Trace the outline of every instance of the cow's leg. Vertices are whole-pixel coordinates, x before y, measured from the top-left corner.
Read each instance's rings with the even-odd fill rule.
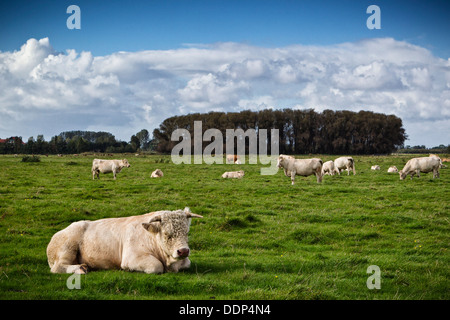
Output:
[[[296,175],[295,171],[291,171],[291,184],[294,185],[295,179],[295,173]]]
[[[347,172],[349,176],[350,170],[350,166],[347,166]]]
[[[127,270],[144,272],[150,274],[156,274],[164,272],[164,267],[162,263],[155,257],[150,255],[129,255],[123,259],[121,266],[122,269],[127,269]]]
[[[78,250],[77,245],[68,243],[70,244],[64,244],[64,247],[58,250],[59,249],[55,247],[54,249],[57,253],[52,265],[51,266],[51,273],[69,273],[86,274],[88,270],[88,266],[85,264],[77,264],[77,258]]]
[[[316,174],[317,183],[321,183],[322,181],[322,174],[320,169],[318,169],[317,171],[316,169],[315,176]]]
[[[191,263],[189,259],[190,258],[187,258],[176,262],[169,266],[168,271],[177,273],[180,270],[188,269],[190,267]]]
[[[417,173],[418,178],[420,178],[420,170],[416,170],[416,175]]]

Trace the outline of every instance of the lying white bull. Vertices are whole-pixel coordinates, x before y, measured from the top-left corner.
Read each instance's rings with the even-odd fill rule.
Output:
[[[392,166],[386,171],[389,173],[397,173],[398,171],[397,167],[396,166]]]
[[[440,159],[436,157],[421,157],[419,158],[412,158],[407,162],[402,170],[398,172],[400,176],[400,180],[405,180],[406,176],[410,174],[412,179],[415,174],[420,178],[420,172],[428,173],[429,172],[433,172],[433,178],[439,178]]]
[[[127,160],[128,159],[118,160],[112,160],[94,159],[93,161],[92,168],[92,172],[93,180],[95,179],[95,175],[97,175],[98,180],[99,178],[99,173],[111,173],[112,171],[114,179],[116,179],[116,174],[121,172],[122,168],[126,167],[130,167],[130,165]]]
[[[191,218],[196,217],[203,218],[201,216],[190,212],[189,207],[183,210],[171,211],[159,211],[136,216],[104,219],[93,221],[81,221],[73,223],[53,236],[47,248],[48,262],[52,273],[74,273],[85,274],[90,269],[119,269],[149,273],[177,272],[190,267],[188,240],[188,234]]]
[[[164,175],[162,171],[163,170],[157,169],[156,170],[152,172],[151,177],[152,178],[156,178],[163,177]]]
[[[334,162],[331,160],[326,162],[325,162],[322,167],[322,175],[327,175],[327,174],[331,175],[335,175],[337,172],[339,175],[339,171],[335,168]]]
[[[244,176],[244,171],[242,170],[238,170],[240,171],[225,172],[222,176],[222,178],[236,178],[240,179],[241,178]]]
[[[381,169],[379,165],[373,165],[372,167],[371,165],[371,170],[380,170]]]
[[[335,167],[339,173],[339,176],[342,169],[343,170],[347,170],[349,176],[350,169],[354,170],[353,171],[354,176],[356,174],[355,167],[354,159],[351,157],[340,157],[336,159],[335,158],[334,163]]]
[[[310,159],[295,159],[289,158],[283,155],[279,155],[277,165],[280,168],[284,168],[288,172],[290,172],[290,174],[292,185],[294,185],[295,175],[304,176],[315,175],[319,184],[322,180],[322,167],[323,163],[321,159],[316,158]]]

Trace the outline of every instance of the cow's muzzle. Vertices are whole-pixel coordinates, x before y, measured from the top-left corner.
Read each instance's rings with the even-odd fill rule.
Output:
[[[190,252],[189,248],[180,248],[182,249],[178,249],[177,252],[178,257],[183,258],[184,258],[188,257]]]

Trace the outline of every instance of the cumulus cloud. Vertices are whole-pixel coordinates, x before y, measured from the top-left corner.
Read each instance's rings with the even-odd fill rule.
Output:
[[[446,126],[450,121],[450,60],[440,59],[424,48],[389,38],[373,39],[330,46],[308,46],[296,45],[280,48],[265,48],[236,43],[221,43],[206,45],[190,45],[180,49],[131,52],[118,52],[104,56],[94,56],[89,52],[79,53],[71,49],[61,54],[54,50],[48,38],[38,40],[30,39],[16,52],[0,52],[0,136],[22,135],[24,139],[43,133],[47,138],[64,130],[107,130],[124,141],[144,127],[151,131],[169,116],[193,112],[256,110],[267,108],[313,108],[319,111],[326,109],[369,110],[397,115],[402,118],[412,143],[433,146],[440,143],[447,144],[449,133]],[[423,123],[433,126],[436,121],[435,130],[419,130]]]

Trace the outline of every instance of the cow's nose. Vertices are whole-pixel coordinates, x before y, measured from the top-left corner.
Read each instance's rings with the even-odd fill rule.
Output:
[[[180,248],[182,249],[178,249],[177,252],[178,256],[183,257],[188,257],[189,255],[189,248]]]

